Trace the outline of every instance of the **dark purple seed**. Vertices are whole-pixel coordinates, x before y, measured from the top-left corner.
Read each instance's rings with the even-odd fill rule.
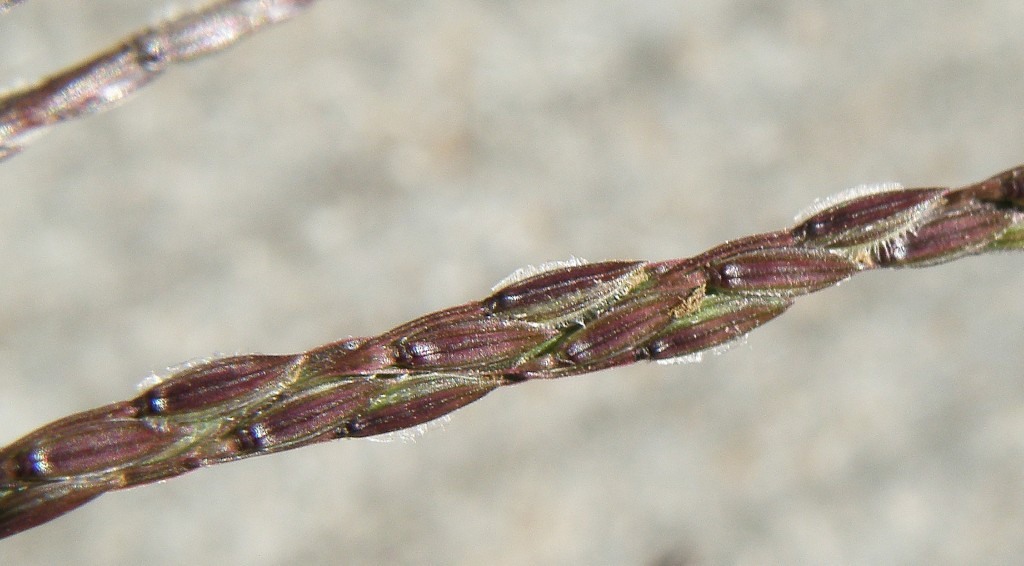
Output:
[[[813,249],[783,248],[744,253],[712,265],[709,287],[752,294],[779,295],[795,295],[807,293],[828,287],[851,276],[857,269],[856,265],[845,257],[825,251]]]
[[[399,385],[378,398],[359,416],[346,423],[339,434],[344,436],[361,437],[387,433],[412,427],[431,421],[477,400],[497,387],[497,382],[463,378],[458,376],[436,375],[429,379],[418,379],[411,383]]]
[[[724,344],[741,336],[781,314],[791,305],[791,300],[782,301],[741,303],[734,309],[715,317],[691,324],[685,324],[650,342],[644,349],[646,359],[665,360],[685,356]]]
[[[953,196],[962,196],[967,200],[974,199],[996,203],[1007,203],[1018,207],[1024,204],[1024,165],[1005,171],[981,182],[967,186],[952,193]]]
[[[240,452],[271,451],[291,447],[331,430],[340,422],[350,419],[358,408],[365,406],[365,399],[375,391],[379,391],[383,386],[378,379],[359,378],[349,381],[331,384],[317,391],[280,401],[272,409],[262,413],[256,421],[235,431]]]
[[[593,306],[602,304],[610,298],[633,287],[646,277],[642,270],[643,262],[614,261],[565,267],[541,273],[503,287],[483,302],[489,312],[500,316],[539,322],[556,324],[580,315]]]
[[[75,414],[36,430],[0,450],[0,485],[19,477],[25,469],[31,470],[33,466],[23,461],[27,456],[39,443],[54,438],[60,438],[74,435],[78,430],[111,420],[118,421],[135,419],[140,413],[139,409],[131,402],[118,402],[91,410]]]
[[[845,247],[866,244],[882,239],[894,232],[904,230],[911,224],[929,202],[936,201],[945,189],[910,189],[877,193],[842,202],[812,216],[793,229],[794,235],[812,245]]]
[[[433,327],[403,339],[398,342],[398,364],[402,367],[417,369],[469,368],[480,368],[502,363],[510,365],[533,349],[558,334],[555,330],[519,322],[493,319],[486,319],[463,323]]]
[[[904,237],[880,245],[874,252],[876,262],[881,266],[913,266],[918,267],[947,262],[979,251],[991,242],[995,236],[1006,229],[1013,221],[1011,213],[995,208],[992,204],[969,203],[963,206],[952,210],[930,221]]]
[[[672,310],[683,302],[686,298],[669,296],[637,301],[610,309],[584,327],[570,335],[560,349],[558,356],[574,364],[583,365],[590,364],[636,348],[668,325],[672,318]]]
[[[791,231],[779,231],[751,236],[729,241],[703,253],[693,259],[704,265],[720,261],[725,258],[732,257],[747,252],[762,251],[781,248],[789,248],[794,246],[796,241]]]
[[[140,396],[144,401],[146,412],[156,415],[167,415],[206,410],[213,408],[228,409],[248,403],[253,399],[275,392],[288,380],[287,371],[295,358],[291,356],[261,355],[250,355],[220,359],[189,368],[152,387]]]
[[[32,438],[27,442],[17,442],[5,449],[0,466],[8,476],[12,471],[15,477],[27,480],[49,480],[113,470],[135,463],[140,460],[157,456],[171,445],[187,436],[183,430],[168,426],[156,428],[141,420],[135,419],[112,419],[92,422],[83,422],[71,427],[64,427],[60,435],[49,435]]]

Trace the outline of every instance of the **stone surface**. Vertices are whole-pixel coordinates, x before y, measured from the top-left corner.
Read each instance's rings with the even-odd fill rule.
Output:
[[[490,286],[517,267],[558,259],[659,259],[691,255],[727,239],[785,226],[815,199],[867,181],[940,186],[974,181],[1022,162],[1024,42],[1018,30],[1024,8],[1013,3],[804,2],[463,2],[328,2],[211,60],[176,68],[120,109],[56,128],[0,169],[0,385],[0,444],[69,413],[130,397],[147,374],[192,358],[240,352],[293,352],[351,335],[375,334],[424,313],[488,295]],[[646,365],[499,390],[413,442],[345,441],[208,469],[158,485],[108,495],[58,520],[0,543],[5,564],[358,564],[1009,563],[1024,556],[1024,444],[1023,255],[999,255],[924,270],[869,274],[811,296],[725,354],[686,366]],[[26,83],[106,47],[162,14],[162,1],[72,3],[32,0],[0,19],[0,78]]]

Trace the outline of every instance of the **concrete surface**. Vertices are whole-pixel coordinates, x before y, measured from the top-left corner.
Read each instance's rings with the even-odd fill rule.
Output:
[[[134,395],[136,384],[152,371],[214,353],[298,351],[346,336],[377,333],[421,314],[483,296],[491,285],[519,266],[556,259],[665,258],[692,255],[726,239],[785,226],[812,200],[864,182],[899,180],[909,185],[964,184],[1024,162],[1024,38],[1020,33],[1024,5],[1010,2],[463,2],[329,2],[214,59],[178,68],[120,109],[58,128],[0,169],[0,444],[66,414]],[[900,564],[1019,563],[1024,557],[1024,296],[1024,256],[1002,254],[919,271],[868,274],[811,297],[725,354],[686,366],[645,365],[498,391],[412,443],[353,440],[207,469],[158,485],[108,495],[52,523],[0,542],[2,564],[670,564]],[[0,20],[0,77],[10,83],[33,80],[99,50],[164,13],[163,0],[133,3],[32,0]]]

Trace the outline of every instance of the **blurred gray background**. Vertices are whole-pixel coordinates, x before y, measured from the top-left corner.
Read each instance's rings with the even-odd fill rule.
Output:
[[[352,335],[373,335],[424,313],[478,298],[516,267],[557,259],[667,258],[691,255],[730,238],[784,227],[813,200],[861,183],[898,180],[910,186],[970,183],[1024,161],[1024,40],[1020,33],[1024,4],[1012,2],[502,2],[329,1],[212,59],[174,69],[120,109],[56,128],[0,169],[0,445],[69,413],[132,396],[144,376],[190,359],[240,352],[293,352]],[[683,366],[644,365],[499,390],[413,442],[344,441],[202,470],[165,483],[108,495],[52,523],[0,542],[3,564],[362,564],[385,563],[514,564],[1019,563],[1024,557],[1024,295],[1024,256],[1000,254],[919,271],[869,273],[810,297],[724,355]],[[22,85],[82,59],[167,13],[163,0],[139,2],[32,0],[0,19],[0,78]]]

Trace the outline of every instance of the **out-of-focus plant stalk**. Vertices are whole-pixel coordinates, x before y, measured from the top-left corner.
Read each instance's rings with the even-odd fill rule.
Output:
[[[615,261],[589,264],[577,262],[517,272],[484,299],[430,314],[374,337],[349,339],[295,355],[246,355],[215,360],[182,370],[131,399],[74,415],[43,427],[0,450],[0,538],[51,520],[109,491],[169,478],[202,467],[340,438],[377,435],[420,425],[473,402],[500,386],[585,373],[644,360],[675,361],[727,343],[783,313],[798,296],[835,285],[856,273],[873,269],[934,265],[972,254],[1024,248],[1024,165],[976,184],[957,189],[894,189],[842,200],[815,212],[792,228],[730,241],[692,258],[657,262]]]
[[[191,11],[181,13],[173,18],[135,33],[114,47],[25,89],[0,94],[0,162],[19,153],[31,139],[57,123],[111,109],[159,76],[170,66],[204,57],[219,52],[258,30],[291,18],[313,4],[314,0],[221,0]],[[0,16],[18,4],[23,0],[0,0]]]

